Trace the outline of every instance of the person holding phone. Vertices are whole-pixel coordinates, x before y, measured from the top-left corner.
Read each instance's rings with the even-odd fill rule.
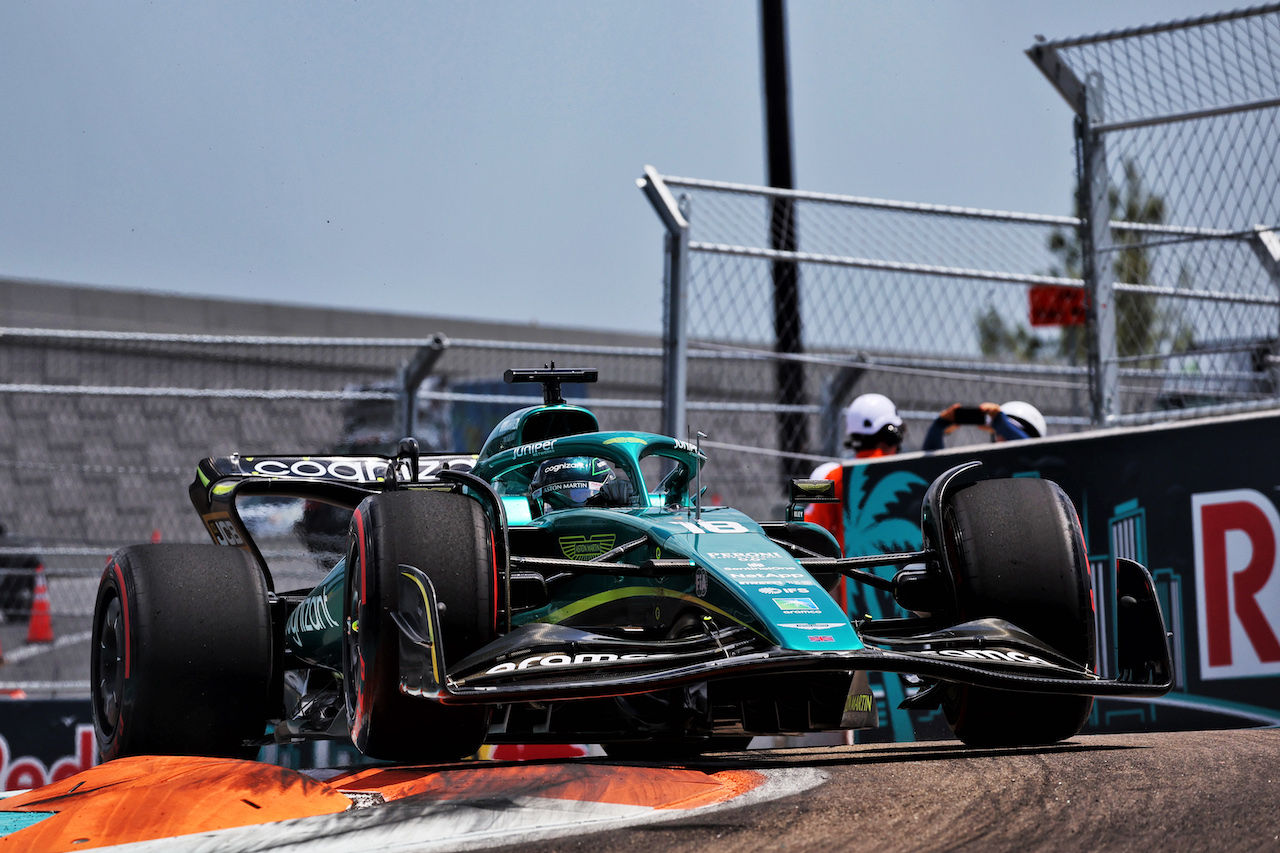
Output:
[[[998,442],[1040,437],[1046,434],[1047,426],[1043,415],[1032,405],[1023,401],[1010,401],[1003,404],[985,402],[977,406],[965,406],[959,403],[954,403],[941,411],[926,433],[922,449],[928,451],[944,449],[946,436],[962,425],[974,425],[992,434],[992,440]]]
[[[845,411],[846,438],[845,447],[852,451],[856,460],[894,455],[900,450],[903,439],[903,422],[892,400],[882,394],[871,393],[858,396]],[[805,520],[819,524],[832,533],[843,549],[843,504],[810,504],[805,511]],[[810,479],[829,479],[834,480],[836,496],[843,501],[843,462],[831,462],[818,466],[811,475]]]

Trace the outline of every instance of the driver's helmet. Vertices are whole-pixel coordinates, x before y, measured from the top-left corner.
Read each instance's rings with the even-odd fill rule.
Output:
[[[604,458],[584,457],[563,457],[546,460],[539,465],[530,483],[532,499],[547,510],[551,510],[582,506],[599,493],[606,483],[615,479],[615,475],[610,464]]]

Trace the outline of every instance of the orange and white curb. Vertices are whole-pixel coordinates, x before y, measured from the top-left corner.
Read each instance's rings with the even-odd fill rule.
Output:
[[[351,771],[333,770],[309,775],[255,762],[183,757],[134,757],[110,762],[48,786],[0,800],[0,851],[41,851],[48,853],[109,847],[139,853],[154,851],[272,851],[276,853],[323,853],[374,848],[383,852],[460,850],[598,831],[629,825],[674,819],[697,811],[730,807],[785,796],[818,784],[825,776],[815,770],[725,770],[706,772],[690,768],[619,765],[581,761],[492,765],[488,762],[426,767],[374,767]]]

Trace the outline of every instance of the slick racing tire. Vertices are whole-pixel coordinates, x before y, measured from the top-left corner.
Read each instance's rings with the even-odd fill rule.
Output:
[[[479,706],[448,706],[400,692],[400,635],[391,613],[399,609],[401,564],[417,568],[429,577],[438,602],[442,646],[447,664],[458,661],[492,641],[496,635],[496,575],[492,529],[479,502],[460,494],[432,491],[394,491],[366,498],[353,514],[344,611],[344,683],[353,742],[364,755],[407,763],[453,762],[476,752],[487,732],[488,710]]]
[[[943,511],[946,545],[956,577],[958,621],[995,617],[1014,623],[1083,667],[1094,665],[1095,626],[1087,557],[1079,521],[1070,500],[1056,484],[1036,477],[979,481],[956,492]],[[1092,697],[1024,693],[961,685],[946,685],[942,706],[953,733],[971,746],[1043,745],[1072,737],[1082,728],[1092,709]]]
[[[195,544],[156,544],[127,547],[113,555],[100,581],[92,625],[90,662],[92,709],[98,747],[104,761],[139,754],[197,755],[250,758],[256,755],[268,717],[273,658],[272,629],[265,578],[250,554],[238,548]]]

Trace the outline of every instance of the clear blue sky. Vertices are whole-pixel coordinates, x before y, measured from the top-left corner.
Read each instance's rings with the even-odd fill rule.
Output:
[[[526,2],[74,2],[0,0],[0,274],[92,285],[406,313],[656,332],[661,320],[662,228],[634,182],[648,163],[668,174],[750,183],[765,182],[757,2]],[[808,190],[1047,213],[1069,213],[1073,178],[1071,113],[1023,53],[1039,33],[1053,40],[1226,9],[1183,0],[894,2],[791,2],[788,7],[797,186]]]

